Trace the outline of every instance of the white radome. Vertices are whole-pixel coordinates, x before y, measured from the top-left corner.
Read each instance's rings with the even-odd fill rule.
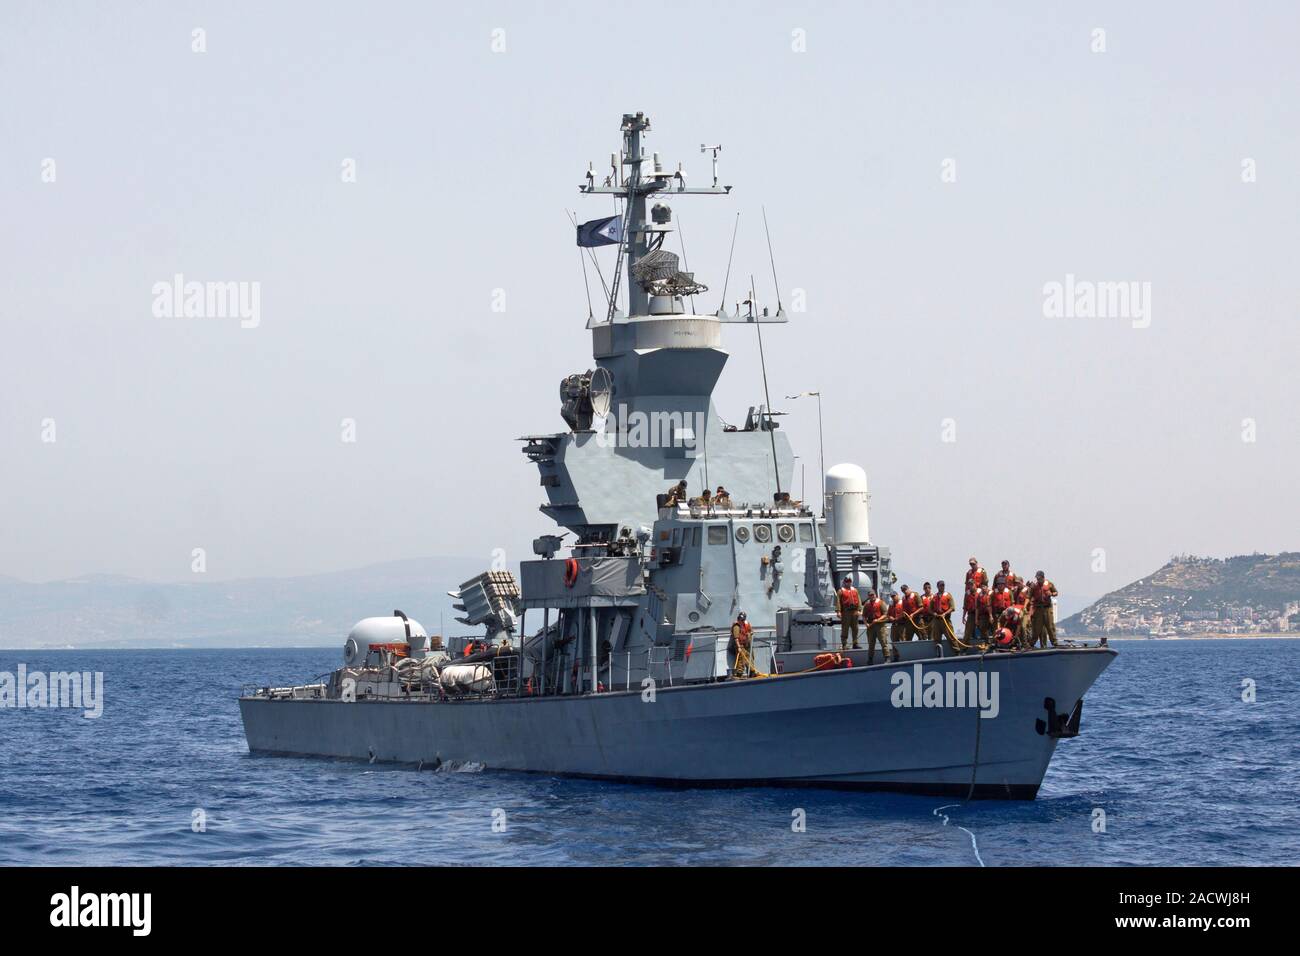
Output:
[[[407,642],[406,623],[410,626],[411,644],[422,647],[427,634],[419,623],[413,619],[404,622],[402,618],[394,615],[381,617],[369,617],[358,622],[350,632],[344,646],[344,660],[346,666],[358,666],[365,662],[370,644]]]
[[[827,470],[825,479],[826,497],[827,537],[831,544],[864,544],[869,542],[868,503],[869,496],[866,471],[859,466],[848,462],[832,466]]]

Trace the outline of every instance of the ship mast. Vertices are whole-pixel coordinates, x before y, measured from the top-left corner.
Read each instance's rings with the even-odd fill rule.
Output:
[[[580,189],[585,195],[607,194],[624,198],[623,238],[619,250],[620,258],[626,257],[629,316],[643,316],[649,313],[649,293],[635,275],[636,267],[667,230],[662,224],[652,225],[646,220],[646,197],[654,195],[727,195],[732,187],[716,185],[716,151],[714,155],[714,185],[710,187],[687,187],[681,165],[674,171],[665,171],[657,153],[647,157],[643,149],[642,133],[650,130],[650,119],[641,112],[622,115],[623,147],[620,163],[612,163],[613,172],[603,185],[597,185],[593,176]],[[609,301],[606,321],[612,320],[616,305],[618,286],[624,274],[617,267]],[[621,183],[617,181],[620,165],[626,169]]]

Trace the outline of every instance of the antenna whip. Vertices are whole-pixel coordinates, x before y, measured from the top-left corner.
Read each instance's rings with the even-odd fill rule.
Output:
[[[579,248],[579,255],[583,273],[584,283],[589,310],[589,320],[594,319],[594,312],[592,304],[589,282],[586,267],[586,259],[581,248]],[[576,219],[573,213],[566,210],[576,229]]]
[[[780,290],[775,268],[774,256],[772,250],[771,238],[764,205],[762,212],[764,225],[775,288],[778,305],[778,313],[780,313],[782,307]]]
[[[765,399],[767,407],[768,430],[772,448],[774,473],[777,494],[782,493],[774,434],[774,427],[766,369],[761,330],[762,323],[757,314],[753,290],[753,277],[751,273],[750,310],[754,318],[758,340]]]
[[[738,222],[740,215],[738,211],[733,229],[733,234],[726,273],[725,275],[719,312],[725,311],[726,292],[728,287],[730,270],[734,253],[734,247],[736,239],[736,234],[738,230]]]

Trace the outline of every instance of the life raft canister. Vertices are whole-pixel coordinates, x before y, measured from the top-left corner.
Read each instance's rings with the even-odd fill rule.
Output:
[[[574,558],[566,559],[563,579],[566,587],[572,588],[575,584],[578,578],[580,569],[578,560]]]

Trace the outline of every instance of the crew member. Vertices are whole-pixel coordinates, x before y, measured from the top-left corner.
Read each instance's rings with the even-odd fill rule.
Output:
[[[998,618],[998,625],[999,645],[1009,650],[1018,650],[1022,647],[1021,634],[1024,611],[1022,606],[1012,604],[1002,611]],[[1006,641],[1002,640],[1005,631]]]
[[[1030,649],[1030,589],[1023,586],[1015,589],[1014,596],[1011,600],[1011,606],[1009,610],[1015,611],[1015,627],[1013,631],[1017,648],[1024,650]]]
[[[675,507],[678,503],[687,502],[687,481],[683,479],[669,489],[666,502],[664,507]]]
[[[1043,571],[1039,570],[1035,576],[1035,581],[1030,586],[1030,595],[1033,608],[1031,620],[1031,645],[1036,643],[1041,647],[1045,648],[1049,639],[1053,647],[1059,647],[1056,636],[1052,598],[1059,594],[1053,582],[1046,579]]]
[[[921,633],[917,616],[921,608],[921,600],[917,592],[911,590],[906,584],[901,587],[903,594],[901,605],[905,623],[903,640],[910,641],[919,637]]]
[[[993,582],[993,588],[995,592],[1005,587],[1009,587],[1014,590],[1015,585],[1014,580],[1017,577],[1011,572],[1009,560],[1003,560],[999,571],[994,575]]]
[[[740,611],[731,630],[731,639],[735,655],[735,662],[733,672],[733,676],[737,678],[752,676],[754,672],[752,664],[752,625],[748,622],[746,612]]]
[[[899,592],[894,592],[891,596],[891,601],[888,611],[888,616],[891,623],[889,628],[891,643],[895,645],[906,639],[907,631],[907,625],[902,602]]]
[[[992,615],[995,620],[999,619],[1002,612],[1013,604],[1013,594],[1010,589],[1005,584],[1000,588],[996,588],[993,592],[990,599],[990,604]]]
[[[955,637],[951,624],[951,616],[955,608],[953,596],[947,591],[943,580],[938,580],[937,590],[930,599],[929,607],[930,619],[930,637],[936,644],[946,640],[950,648],[955,652],[960,649],[956,646]]]
[[[987,573],[980,565],[976,557],[973,556],[968,559],[969,568],[965,576],[965,585],[978,589],[988,584],[988,577]]]
[[[968,645],[976,643],[978,639],[977,616],[977,595],[973,584],[968,580],[966,586],[966,591],[963,601],[963,613],[962,620],[964,628],[963,639]]]
[[[701,494],[698,498],[692,499],[691,504],[707,509],[713,504],[710,490],[707,487],[702,490]]]
[[[716,507],[723,508],[731,508],[731,497],[723,485],[718,485],[714,495],[714,503]]]
[[[1030,637],[1033,606],[1029,586],[1022,582],[1015,592],[1014,605],[1020,607],[1022,611],[1020,623],[1020,628],[1017,638],[1020,645],[1024,648],[1032,646]]]
[[[857,589],[853,587],[851,578],[847,576],[843,578],[841,589],[837,592],[837,607],[841,620],[841,650],[848,649],[848,635],[852,634],[852,645],[853,649],[859,649],[859,615],[861,604]]]
[[[866,625],[868,645],[868,666],[873,662],[876,645],[880,644],[883,662],[892,661],[893,651],[887,628],[888,622],[887,610],[883,601],[879,598],[874,590],[870,590],[863,608],[863,619]]]
[[[987,587],[982,586],[977,589],[976,596],[976,603],[977,631],[981,638],[991,634],[993,628],[991,608],[991,596]]]
[[[923,639],[929,636],[932,618],[930,607],[933,596],[932,584],[928,581],[923,583],[923,591],[920,597],[920,609],[914,616],[918,629],[918,637]]]

